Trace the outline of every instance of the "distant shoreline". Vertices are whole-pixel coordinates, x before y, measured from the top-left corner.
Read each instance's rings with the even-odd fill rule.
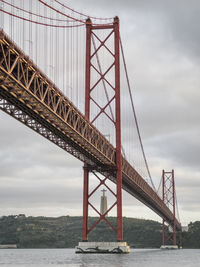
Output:
[[[0,249],[16,249],[17,248],[17,244],[0,244]]]
[[[45,248],[49,249],[54,248],[75,248],[82,239],[82,216],[74,216],[48,217],[41,216],[37,217],[29,216],[27,218],[25,214],[18,215],[0,216],[0,245],[6,248],[8,244],[10,248],[34,248],[38,249]],[[123,223],[124,241],[126,241],[131,248],[136,249],[140,248],[149,249],[156,249],[160,248],[162,241],[162,227],[161,223],[151,220],[123,217]],[[200,221],[197,221],[188,225],[188,232],[182,232],[183,242],[183,248],[198,249],[200,248],[200,239],[196,238],[200,235]],[[114,242],[116,238],[114,231],[111,230],[106,223],[102,222],[89,234],[89,241],[102,242]],[[89,217],[89,224],[93,225],[98,218],[96,217]],[[116,222],[116,218],[108,216],[108,219],[114,226]]]

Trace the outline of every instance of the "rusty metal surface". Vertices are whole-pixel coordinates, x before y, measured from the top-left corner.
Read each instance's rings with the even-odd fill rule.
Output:
[[[110,173],[111,180],[116,183],[115,176],[111,173],[115,171],[116,153],[115,149],[107,140],[63,94],[38,68],[9,38],[2,30],[0,33],[0,109],[12,116],[40,134],[65,150],[82,161],[87,163],[93,168],[98,170],[103,173]],[[168,222],[173,225],[173,215],[172,213],[157,194],[125,159],[122,159],[123,188],[153,210]],[[177,230],[181,228],[180,223],[176,221]]]

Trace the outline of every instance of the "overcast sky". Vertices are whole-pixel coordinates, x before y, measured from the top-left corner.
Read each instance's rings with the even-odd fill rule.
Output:
[[[143,141],[151,172],[157,187],[163,168],[167,171],[175,169],[175,180],[181,223],[185,224],[191,221],[200,220],[200,144],[199,140],[200,134],[200,110],[199,106],[200,96],[199,86],[200,82],[200,32],[199,28],[200,22],[200,4],[198,0],[142,0],[106,1],[80,0],[78,1],[67,1],[71,7],[94,16],[111,17],[118,15],[120,19],[121,35],[127,60],[127,65],[131,83]],[[82,215],[82,190],[83,186],[82,169],[82,164],[62,150],[4,113],[0,111],[0,215],[17,214],[53,216],[67,215]],[[160,220],[153,212],[124,192],[123,197],[123,216]],[[100,199],[98,195],[95,201],[98,207]]]

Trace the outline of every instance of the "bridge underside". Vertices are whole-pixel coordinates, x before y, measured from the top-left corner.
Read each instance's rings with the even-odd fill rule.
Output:
[[[109,178],[116,184],[115,167],[115,149],[108,141],[73,105],[52,83],[16,45],[1,31],[0,34],[0,109],[4,111],[27,126],[68,152],[80,160],[87,163],[91,168],[105,175],[110,175]],[[122,162],[123,188],[154,211],[172,226],[173,224],[173,214],[157,194],[146,182],[134,168],[122,157]],[[180,223],[176,221],[177,230],[181,229]]]

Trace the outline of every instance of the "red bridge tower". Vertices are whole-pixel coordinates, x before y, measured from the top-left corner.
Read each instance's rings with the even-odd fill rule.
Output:
[[[165,220],[163,218],[162,233],[162,244],[161,248],[178,248],[177,243],[177,238],[176,227],[177,229],[176,220],[176,201],[175,186],[174,173],[174,169],[170,172],[165,172],[163,169],[162,176],[162,198],[164,203],[172,210],[173,214],[173,220],[171,224],[167,227],[165,224]],[[180,237],[179,235],[180,241],[179,241],[181,244],[181,230],[180,233]]]
[[[122,242],[123,238],[122,211],[122,173],[121,150],[121,128],[120,105],[120,60],[119,43],[120,39],[119,32],[119,21],[118,17],[115,17],[113,23],[110,25],[93,25],[90,19],[87,19],[86,30],[86,70],[85,93],[85,116],[92,123],[103,114],[112,122],[115,128],[116,148],[116,169],[114,170],[116,173],[117,189],[115,194],[104,182],[109,178],[108,174],[102,181],[100,178],[86,163],[84,166],[84,181],[83,204],[83,224],[82,241],[88,241],[88,233],[103,219],[117,234],[117,240]],[[91,195],[98,189],[100,185],[105,185],[110,192],[116,197],[116,202],[109,208],[105,214],[101,214],[90,202]],[[92,94],[100,82],[105,86],[105,83],[111,87],[114,91],[114,96],[110,100],[107,96],[107,104],[103,107],[93,98]],[[113,58],[113,62],[103,74],[98,56],[98,52],[101,48],[106,49]],[[88,207],[90,206],[99,214],[99,219],[89,230],[88,225]],[[106,218],[106,214],[117,205],[117,230]],[[100,184],[89,195],[89,175],[91,171],[100,181]],[[90,113],[91,115],[91,102],[97,106],[100,110],[96,117],[91,120]],[[113,117],[109,116],[105,109],[112,103],[114,103],[115,109],[115,113]],[[106,37],[102,41],[95,32],[105,30],[110,30]],[[112,85],[112,81],[109,81],[108,74],[112,72],[114,69],[114,85]],[[107,42],[114,41],[114,52],[110,50]],[[91,70],[95,71],[100,77],[94,82],[95,77],[92,77]],[[98,63],[98,70],[94,65],[92,61],[95,57]],[[93,39],[98,40],[99,45],[97,48]],[[102,168],[101,171],[105,172]]]

